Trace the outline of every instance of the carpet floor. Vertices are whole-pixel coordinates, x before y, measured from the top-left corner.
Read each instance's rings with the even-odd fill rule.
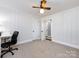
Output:
[[[77,49],[66,46],[53,42],[46,40],[36,40],[28,43],[26,43],[19,45],[18,45],[14,47],[18,47],[19,50],[17,51],[12,51],[16,54],[12,55],[10,54],[12,53],[6,53],[8,54],[4,55],[4,58],[79,58],[79,49]]]

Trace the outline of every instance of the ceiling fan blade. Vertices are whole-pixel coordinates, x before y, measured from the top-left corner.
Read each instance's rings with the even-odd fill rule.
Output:
[[[42,9],[51,10],[51,8],[50,7],[46,7],[42,8],[44,7],[32,6],[34,8],[38,8]]]
[[[34,8],[39,8],[41,7],[35,6],[31,6]]]
[[[50,10],[52,9],[50,7],[46,7],[43,9]]]

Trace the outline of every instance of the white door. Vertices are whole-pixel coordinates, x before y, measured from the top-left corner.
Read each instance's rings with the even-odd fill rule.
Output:
[[[39,39],[40,32],[40,28],[38,27],[40,27],[38,22],[36,21],[34,21],[32,25],[32,37],[35,41],[35,39]]]

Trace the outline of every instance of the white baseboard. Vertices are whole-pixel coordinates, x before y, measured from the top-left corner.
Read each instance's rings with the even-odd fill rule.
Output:
[[[17,45],[24,44],[25,43],[32,42],[34,40],[39,40],[37,39],[28,39],[30,40],[25,40],[17,43]]]
[[[33,40],[28,39],[30,40],[25,40],[17,43],[17,45],[19,45],[25,43],[31,42]]]
[[[25,40],[17,43],[17,45],[19,45],[25,43],[31,42],[35,39],[28,39],[30,40]]]
[[[79,49],[79,46],[75,45],[69,44],[68,43],[56,40],[51,40],[54,42],[61,44],[74,48]],[[17,44],[17,45],[25,43],[32,42],[34,40],[38,40],[36,39],[28,39],[30,40],[25,40],[18,43]]]
[[[79,49],[79,46],[75,45],[69,44],[65,42],[54,40],[51,41],[61,44],[74,48]]]

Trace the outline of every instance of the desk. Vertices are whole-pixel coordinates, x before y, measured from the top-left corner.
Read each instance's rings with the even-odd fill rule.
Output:
[[[8,33],[2,33],[2,35],[0,37],[1,41],[3,41],[3,39],[5,43],[7,40],[7,39],[11,38],[12,34]],[[2,42],[1,42],[1,43],[2,43]]]
[[[1,42],[3,39],[5,43],[7,40],[8,39],[12,37],[10,36],[1,36]]]
[[[5,43],[5,42],[9,40],[10,37],[11,39],[12,34],[7,32],[8,33],[1,33],[0,40],[0,53],[1,53],[1,43]],[[2,42],[2,41],[3,41],[4,42]],[[1,54],[0,54],[0,55],[1,55]]]

